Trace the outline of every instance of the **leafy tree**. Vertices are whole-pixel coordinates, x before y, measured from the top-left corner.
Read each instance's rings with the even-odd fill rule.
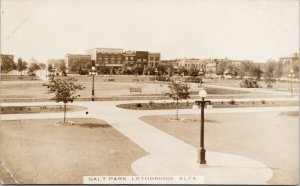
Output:
[[[67,75],[66,72],[67,68],[65,62],[61,62],[59,65],[59,71],[63,74],[61,75],[66,76]]]
[[[86,70],[90,71],[92,68],[92,62],[91,61],[86,63],[85,62],[84,66]]]
[[[293,63],[293,71],[295,75],[296,78],[299,78],[299,62],[295,62],[297,63]]]
[[[9,58],[3,57],[3,59],[1,55],[2,60],[1,61],[1,72],[7,73],[15,69],[16,67],[16,63],[15,65],[14,61]]]
[[[176,118],[178,121],[178,101],[181,101],[179,100],[190,98],[190,93],[189,91],[190,87],[185,80],[185,82],[176,82],[172,80],[171,82],[170,80],[168,87],[170,91],[170,93],[166,93],[166,95],[167,95],[174,100],[176,100]]]
[[[133,70],[136,75],[142,75],[143,73],[143,67],[137,66],[139,67],[134,67]]]
[[[199,74],[199,69],[193,67],[189,69],[189,75],[193,77],[197,77]]]
[[[64,123],[66,123],[66,104],[69,102],[73,103],[72,102],[77,98],[81,96],[77,94],[78,89],[79,90],[83,90],[85,88],[84,86],[75,84],[76,79],[73,78],[63,79],[51,77],[48,84],[44,84],[43,86],[47,86],[48,90],[47,93],[50,94],[54,94],[54,97],[50,99],[57,101],[55,102],[63,102],[64,104]]]
[[[20,58],[19,57],[17,63],[16,68],[21,74],[22,76],[22,72],[27,69],[27,63]]]
[[[35,72],[40,69],[40,68],[37,63],[31,63],[29,67],[28,68],[28,74],[31,75],[35,75]]]
[[[100,74],[109,74],[110,72],[109,67],[103,66],[99,66],[98,69]]]
[[[188,72],[187,68],[186,68],[182,66],[181,65],[178,69],[178,72],[179,74],[184,76],[188,74]]]
[[[254,77],[258,80],[260,80],[261,76],[262,76],[263,72],[258,66],[251,66],[250,71],[251,76]]]
[[[281,78],[283,74],[283,64],[281,62],[277,62],[275,65],[274,70],[274,76],[277,78]]]
[[[236,77],[239,73],[240,75],[240,71],[239,68],[237,68],[234,64],[230,63],[227,63],[226,69],[227,69],[232,77]]]
[[[271,61],[268,61],[266,64],[265,70],[264,73],[265,81],[267,85],[268,88],[272,88],[273,86],[272,84],[276,81],[274,80],[275,72],[274,74],[275,70],[275,62]]]
[[[156,65],[158,66],[156,67],[160,75],[162,75],[166,73],[166,66],[161,64],[158,64],[160,65]]]
[[[227,63],[228,62],[223,61],[221,62],[219,62],[216,67],[216,74],[219,75],[224,75],[225,69],[226,71]]]
[[[47,69],[49,73],[51,73],[53,68],[54,67],[50,64],[49,63]]]
[[[251,70],[250,70],[253,64],[254,63],[248,62],[250,61],[245,61],[244,63],[243,61],[239,67],[239,74],[241,77],[242,78],[244,76],[250,76]]]
[[[144,69],[145,73],[145,74],[154,75],[155,75],[155,67],[149,67],[151,66],[147,67]]]

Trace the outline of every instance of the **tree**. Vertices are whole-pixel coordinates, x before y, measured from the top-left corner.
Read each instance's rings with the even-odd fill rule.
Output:
[[[199,69],[193,67],[189,69],[189,75],[195,78],[196,77],[199,75]]]
[[[22,76],[22,72],[27,69],[27,63],[20,58],[19,57],[17,63],[16,67],[17,71],[19,71],[21,74]]]
[[[155,75],[155,67],[151,67],[149,66],[144,69],[145,73],[146,74],[151,75]]]
[[[84,66],[86,70],[90,71],[91,70],[93,65],[92,66],[92,61],[88,61],[90,62],[85,63]]]
[[[178,120],[178,101],[181,101],[179,100],[190,98],[189,94],[191,93],[189,91],[190,87],[185,80],[185,82],[176,82],[172,80],[171,82],[170,80],[168,87],[170,91],[170,93],[166,93],[166,95],[167,95],[174,100],[176,100],[176,120]]]
[[[227,63],[228,62],[223,61],[221,62],[219,62],[216,67],[216,74],[219,75],[223,76],[226,69]]]
[[[139,67],[134,67],[133,70],[136,75],[142,75],[143,71],[143,67],[137,66]]]
[[[265,70],[264,73],[265,81],[267,85],[268,88],[272,88],[274,86],[272,85],[274,81],[274,76],[275,72],[274,74],[275,68],[275,62],[271,61],[268,61],[266,64]]]
[[[2,60],[1,61],[1,72],[7,73],[15,69],[16,67],[16,65],[12,59],[4,57],[3,56],[3,59],[1,55]]]
[[[51,77],[48,84],[44,84],[43,86],[47,86],[48,90],[47,93],[50,94],[54,94],[54,97],[50,99],[57,101],[55,102],[63,102],[64,104],[64,118],[63,122],[66,123],[66,104],[69,102],[73,103],[72,102],[77,98],[81,96],[77,94],[78,89],[79,90],[83,90],[85,88],[84,86],[75,84],[76,79],[73,78],[63,79]]]
[[[31,63],[28,69],[28,74],[31,75],[35,76],[35,72],[40,69],[40,68],[37,63]]]
[[[262,76],[263,72],[258,66],[251,66],[250,71],[251,76],[254,77],[258,80],[260,80],[261,76]]]
[[[47,69],[49,73],[51,73],[53,68],[54,67],[50,64],[49,63]]]
[[[66,72],[67,68],[65,62],[61,62],[59,65],[59,71],[63,74],[61,75],[66,76]]]
[[[274,76],[277,78],[281,78],[283,74],[283,64],[281,62],[277,62],[275,65],[274,70]]]
[[[178,68],[178,74],[183,75],[184,76],[188,74],[188,71],[185,67],[181,66]]]
[[[164,75],[166,73],[166,69],[165,65],[159,64],[160,65],[156,65],[158,66],[156,67],[159,73],[159,75]]]
[[[250,76],[250,69],[252,65],[253,64],[249,61],[245,61],[241,63],[239,67],[239,74],[242,79],[243,77],[244,76]]]

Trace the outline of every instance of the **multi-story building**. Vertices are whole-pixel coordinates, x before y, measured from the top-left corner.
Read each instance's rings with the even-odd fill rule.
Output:
[[[66,71],[69,73],[76,73],[76,70],[79,68],[83,70],[88,70],[90,69],[85,69],[88,63],[91,63],[91,55],[75,54],[66,54],[65,59],[66,65],[68,70]]]
[[[92,49],[86,50],[86,54],[91,55],[91,60],[94,60],[96,66],[118,66],[116,67],[122,66],[123,49],[117,48],[96,48]]]
[[[288,76],[291,72],[292,68],[295,74],[296,72],[296,76],[298,75],[299,67],[299,53],[294,53],[289,56],[283,57],[281,57],[279,58],[279,62],[282,63],[283,69],[283,76],[288,77]],[[297,70],[298,68],[298,72]]]
[[[155,67],[161,63],[161,58],[160,53],[149,52],[148,59],[148,66],[153,67]]]
[[[178,67],[181,68],[179,67],[184,67],[188,69],[195,68],[200,70],[201,71],[205,71],[206,67],[206,60],[204,59],[194,59],[196,58],[189,59],[183,58],[185,59],[179,59],[178,62]]]
[[[47,64],[52,66],[54,69],[58,69],[61,64],[65,64],[65,60],[63,59],[49,59],[48,61],[47,59]]]
[[[139,68],[140,67],[144,68],[148,66],[148,64],[149,52],[147,51],[138,51],[134,52],[136,53],[136,64]]]
[[[135,51],[125,51],[123,54],[123,67],[128,69],[131,70],[132,68],[132,67],[136,66],[136,55]]]

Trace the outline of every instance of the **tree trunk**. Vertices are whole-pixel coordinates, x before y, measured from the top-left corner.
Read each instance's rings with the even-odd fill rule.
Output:
[[[176,106],[177,110],[176,108],[176,120],[180,120],[178,118],[178,100],[177,98]]]
[[[66,103],[64,103],[64,123],[66,123]]]

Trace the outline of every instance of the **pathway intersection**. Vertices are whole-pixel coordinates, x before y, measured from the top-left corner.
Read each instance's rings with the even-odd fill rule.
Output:
[[[140,120],[140,117],[148,115],[167,115],[174,114],[174,110],[129,110],[116,107],[116,105],[120,104],[138,102],[136,101],[104,101],[100,102],[76,102],[72,105],[84,106],[88,108],[88,115],[85,111],[71,112],[67,113],[67,117],[74,117],[79,118],[83,117],[103,119],[146,151],[150,154],[137,160],[132,164],[132,168],[135,173],[140,176],[204,176],[204,183],[209,184],[265,184],[272,176],[272,170],[261,162],[245,157],[219,152],[215,152],[207,151],[207,165],[201,166],[196,162],[197,158],[198,150],[192,146],[152,126]],[[253,112],[295,111],[299,111],[299,107],[261,107],[257,108],[238,108],[214,109],[206,110],[206,113],[230,113]],[[50,113],[48,114],[24,114],[2,115],[0,120],[33,119],[62,118],[62,113]],[[31,102],[29,103],[3,103],[2,106],[13,106],[54,105],[58,104],[53,102]],[[179,112],[181,114],[199,114],[199,110],[184,109]],[[287,100],[297,100],[297,98],[290,98]],[[149,102],[147,101],[137,101],[140,102]]]

